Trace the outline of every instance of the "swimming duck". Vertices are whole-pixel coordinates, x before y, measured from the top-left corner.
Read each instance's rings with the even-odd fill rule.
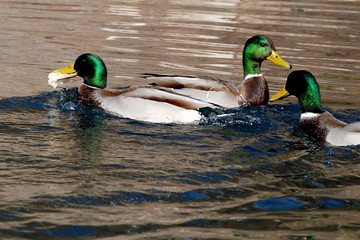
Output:
[[[77,76],[83,78],[83,83],[79,88],[79,98],[83,101],[100,107],[112,113],[122,117],[138,120],[159,123],[191,123],[199,121],[202,116],[200,112],[195,109],[213,107],[214,105],[177,93],[167,88],[147,85],[143,86],[132,86],[123,90],[113,89],[105,89],[107,82],[107,69],[102,59],[96,55],[87,53],[78,57],[74,64],[66,68],[56,70],[49,74],[49,84],[55,88],[60,84],[62,84]]]
[[[251,37],[245,44],[243,51],[243,63],[244,79],[239,85],[232,82],[206,77],[181,76],[175,75],[171,75],[145,74],[145,78],[160,86],[172,88],[177,92],[189,96],[227,108],[232,108],[242,106],[267,104],[269,100],[269,90],[267,82],[261,72],[261,65],[264,60],[269,60],[279,65],[290,69],[292,68],[290,64],[281,59],[275,48],[273,41],[268,37],[259,35]]]
[[[300,128],[302,129],[310,135],[322,141],[325,141],[333,145],[338,146],[355,145],[360,144],[360,122],[349,124],[337,119],[331,114],[323,109],[321,105],[321,99],[319,86],[314,76],[308,71],[301,70],[299,71],[294,71],[288,75],[287,81],[282,90],[271,98],[270,101],[273,101],[285,98],[290,95],[295,95],[299,100],[301,107],[301,114],[299,124]]]

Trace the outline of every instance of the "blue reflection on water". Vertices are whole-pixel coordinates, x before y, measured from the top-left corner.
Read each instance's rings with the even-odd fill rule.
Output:
[[[359,201],[348,200],[329,198],[320,197],[302,196],[286,196],[282,197],[278,197],[265,199],[247,203],[233,208],[225,209],[222,211],[229,213],[243,212],[242,213],[257,211],[266,211],[264,212],[273,211],[295,211],[329,209],[347,209],[345,208],[353,209],[357,209],[360,205]]]
[[[254,202],[254,206],[256,209],[270,211],[289,210],[297,210],[301,208],[305,203],[301,201],[299,201],[294,197],[279,197],[277,198],[273,198]]]
[[[45,122],[64,117],[71,123],[70,131],[86,135],[90,128],[95,140],[97,132],[113,133],[123,136],[135,136],[144,139],[161,139],[163,145],[170,144],[184,146],[184,141],[200,152],[211,148],[211,143],[194,145],[198,140],[215,135],[223,140],[237,143],[229,150],[218,155],[215,151],[208,160],[206,155],[203,160],[209,162],[207,170],[177,172],[165,175],[157,175],[151,179],[172,181],[180,184],[191,185],[192,189],[184,192],[151,190],[142,192],[134,191],[126,192],[119,189],[99,195],[87,195],[79,194],[52,196],[40,195],[32,199],[37,204],[52,209],[60,210],[64,208],[102,206],[109,207],[128,204],[165,203],[186,203],[216,201],[223,201],[246,197],[269,188],[261,184],[247,185],[260,175],[271,175],[280,179],[271,190],[280,191],[282,179],[291,182],[299,187],[326,188],[336,187],[339,183],[334,180],[319,178],[322,173],[314,172],[313,163],[320,163],[331,169],[343,161],[359,162],[358,146],[353,146],[336,148],[318,143],[303,133],[298,127],[300,108],[298,104],[286,104],[258,106],[224,110],[203,119],[197,131],[198,135],[183,134],[175,135],[168,133],[137,132],[137,128],[149,128],[159,125],[131,120],[126,121],[126,126],[118,126],[122,129],[95,128],[103,125],[103,119],[122,120],[107,113],[101,109],[86,105],[78,100],[77,88],[67,88],[60,91],[29,97],[17,97],[0,100],[0,109],[4,112],[37,112],[44,117],[45,124],[34,126],[30,129],[14,128],[10,124],[0,123],[0,130],[5,133],[22,133],[31,131],[35,136],[63,130],[64,126],[53,126]],[[310,198],[294,196],[286,196],[266,199],[252,202],[226,211],[230,212],[275,211],[298,211],[312,209],[329,209],[359,207],[360,202],[356,201],[327,198]],[[43,236],[79,236],[96,235],[107,230],[100,227],[68,225],[64,226],[50,226],[40,223],[32,222],[17,230],[5,230],[1,232],[13,236],[26,235],[28,230]],[[144,225],[120,226],[118,231],[124,234],[132,234],[159,230],[159,225]],[[220,220],[197,219],[180,224],[178,226],[195,226],[206,227],[231,224]],[[335,113],[336,117],[349,122],[360,121],[360,112],[356,110],[342,110]],[[22,221],[23,211],[0,211],[0,222]],[[115,169],[120,170],[111,174],[116,175],[122,169],[135,168],[124,163],[99,164],[100,170]],[[30,167],[39,159],[26,159],[32,156],[24,153],[0,161],[10,164],[17,158],[25,158],[24,164]],[[56,167],[73,171],[85,170],[90,166],[88,162],[74,166],[64,162]],[[226,168],[215,168],[211,158],[222,158]],[[209,184],[225,184],[227,183],[238,184],[242,187],[210,187]],[[258,224],[256,220],[239,221],[239,224]],[[51,109],[59,110],[61,116],[51,113]],[[174,125],[160,125],[168,129]],[[46,146],[47,143],[38,143],[38,146]],[[134,178],[143,177],[134,173]],[[148,145],[158,146],[150,141]],[[96,152],[97,148],[88,150]],[[359,180],[354,178],[355,183]]]
[[[43,231],[44,236],[45,235],[54,236],[79,236],[96,234],[98,231],[98,229],[94,229],[94,228],[91,229],[87,227],[79,226],[70,226],[66,229],[62,230],[58,229],[54,230],[47,230]]]

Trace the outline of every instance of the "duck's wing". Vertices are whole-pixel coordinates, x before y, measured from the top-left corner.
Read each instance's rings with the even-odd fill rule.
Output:
[[[326,111],[322,113],[320,119],[319,117],[319,122],[321,127],[332,128],[343,128],[347,126],[348,124],[336,118],[330,113]]]
[[[360,137],[360,122],[356,122],[354,123],[349,124],[345,127],[344,128],[344,129],[350,132],[354,132],[359,133],[359,139]]]
[[[324,112],[321,117],[320,121],[321,125],[325,126],[326,125],[328,130],[328,134],[326,138],[326,141],[336,146],[340,146],[355,145],[360,144],[360,122],[359,122],[348,124],[335,118],[328,112]]]
[[[218,79],[207,77],[186,76],[176,75],[165,75],[157,74],[145,73],[143,77],[150,81],[151,83],[155,83],[156,85],[164,87],[177,89],[184,88],[189,88],[208,91],[210,90],[215,91],[222,91],[224,87],[224,83],[225,81]]]
[[[181,94],[207,102],[213,103],[213,104],[228,108],[236,107],[240,106],[243,99],[240,97],[240,93],[238,87],[234,83],[214,78],[206,77],[171,75],[149,74],[144,74],[144,77],[152,83],[162,87],[171,88],[175,91]]]
[[[170,88],[166,88],[162,87],[147,85],[143,85],[139,86],[132,86],[128,88],[123,90],[119,90],[103,91],[101,93],[101,98],[113,97],[136,98],[143,99],[171,104],[185,109],[197,109],[207,107],[215,108],[219,107],[217,105],[188,96],[179,93]]]

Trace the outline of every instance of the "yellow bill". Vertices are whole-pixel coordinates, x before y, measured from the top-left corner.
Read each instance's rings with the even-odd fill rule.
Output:
[[[281,58],[277,51],[272,50],[272,54],[266,59],[269,60],[280,66],[285,67],[289,69],[293,68],[292,67],[292,66]]]
[[[274,101],[279,100],[285,98],[290,95],[288,91],[285,89],[285,85],[282,90],[278,93],[273,96],[270,100],[271,102]]]
[[[74,69],[74,64],[71,65],[71,66],[61,69],[56,70],[52,72],[48,75],[48,84],[55,88],[59,85],[62,85],[69,81],[72,78],[77,76],[77,72]]]

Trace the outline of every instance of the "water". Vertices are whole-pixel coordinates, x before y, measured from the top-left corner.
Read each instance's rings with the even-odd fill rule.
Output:
[[[294,98],[292,103],[285,101],[270,105],[227,110],[219,116],[211,115],[198,125],[151,124],[112,116],[99,109],[87,106],[78,101],[76,91],[80,81],[73,81],[69,88],[55,91],[47,85],[47,74],[52,70],[70,65],[82,52],[93,52],[104,58],[109,70],[109,88],[146,83],[140,76],[142,72],[208,75],[234,81],[241,79],[241,55],[243,45],[247,38],[256,34],[266,34],[272,38],[282,58],[291,63],[295,69],[307,69],[316,76],[321,86],[323,105],[338,118],[347,122],[360,121],[360,56],[358,50],[360,1],[245,1],[233,0],[211,1],[74,1],[59,4],[52,1],[14,1],[0,1],[0,46],[2,53],[0,60],[2,66],[0,112],[0,239],[305,239],[356,239],[360,237],[359,211],[360,201],[360,179],[359,172],[360,146],[334,147],[319,143],[302,132],[298,126],[300,109]],[[268,80],[271,94],[281,88],[289,71],[266,61],[262,69]]]
[[[219,116],[212,115],[203,119],[201,125],[172,125],[152,124],[114,117],[102,111],[82,104],[77,98],[77,88],[69,88],[32,97],[14,97],[1,100],[0,150],[2,157],[0,164],[0,173],[2,177],[0,221],[2,238],[59,239],[112,237],[120,239],[124,237],[161,239],[190,237],[215,238],[261,238],[267,236],[280,236],[291,239],[291,235],[304,235],[320,239],[328,233],[341,235],[359,236],[358,211],[360,207],[359,183],[360,146],[332,147],[317,142],[304,134],[298,127],[299,104],[272,105],[232,109]],[[360,121],[360,110],[340,110],[332,113],[344,121]]]

